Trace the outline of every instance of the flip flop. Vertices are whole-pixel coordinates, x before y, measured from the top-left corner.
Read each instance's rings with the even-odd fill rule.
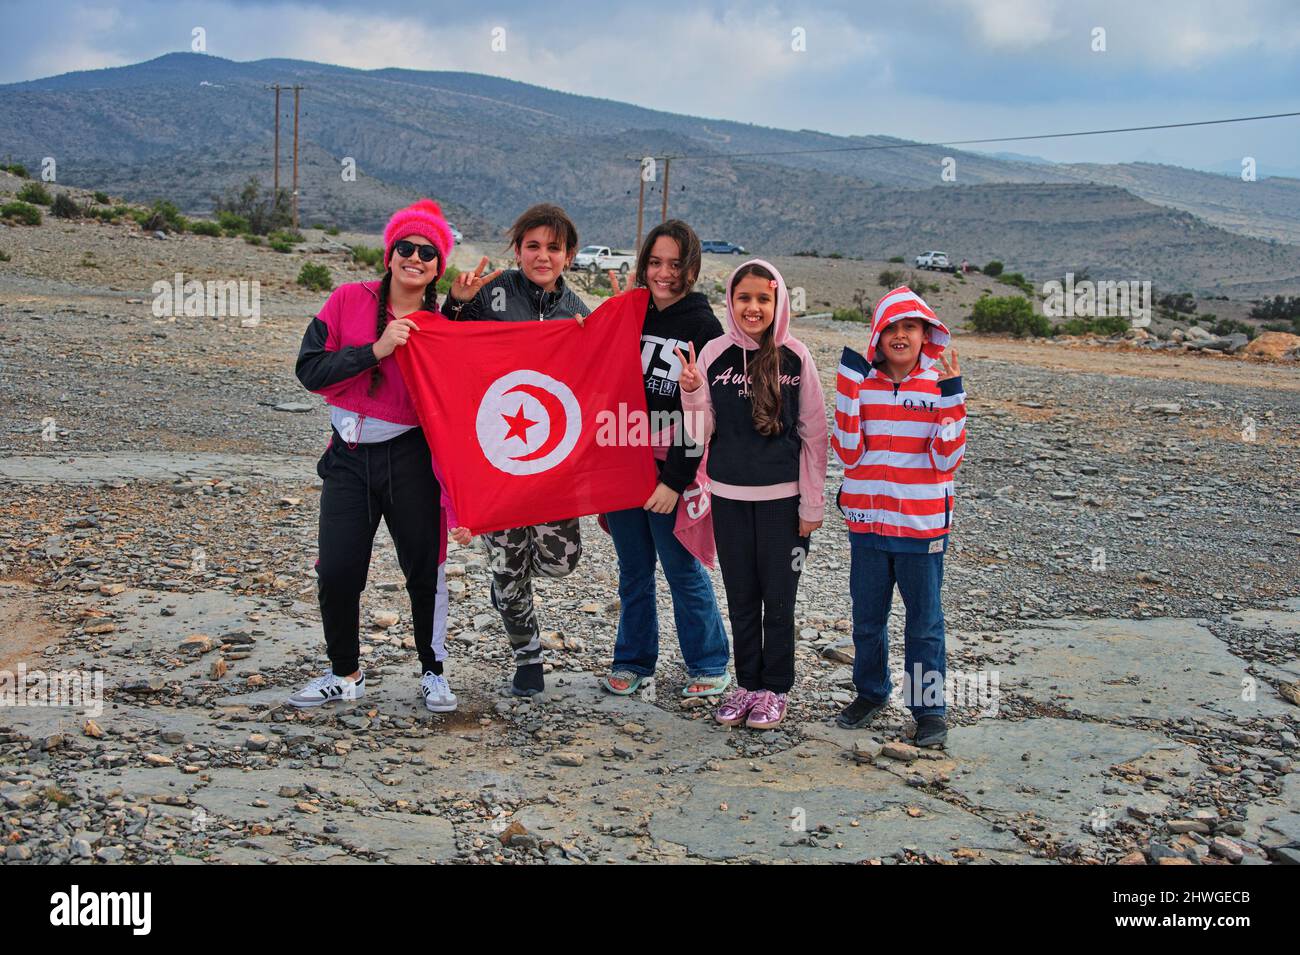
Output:
[[[715,676],[704,676],[689,679],[687,685],[682,689],[681,694],[684,698],[701,698],[722,695],[730,685],[731,679],[729,674],[725,673]],[[707,686],[706,690],[692,692],[690,688],[696,685]]]
[[[634,694],[648,677],[625,670],[616,670],[601,678],[600,684],[603,690],[612,694],[622,696],[628,696]],[[615,679],[628,683],[627,687],[621,689],[612,685],[610,681]]]

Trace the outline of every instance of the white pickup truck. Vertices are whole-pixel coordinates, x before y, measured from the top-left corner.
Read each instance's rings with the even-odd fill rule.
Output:
[[[635,253],[629,250],[613,250],[609,247],[591,245],[582,248],[575,256],[572,265],[573,269],[585,270],[593,274],[613,269],[625,275],[635,266]]]
[[[915,257],[914,261],[915,267],[926,269],[944,271],[955,271],[954,267],[950,265],[947,254],[939,251],[929,251]]]

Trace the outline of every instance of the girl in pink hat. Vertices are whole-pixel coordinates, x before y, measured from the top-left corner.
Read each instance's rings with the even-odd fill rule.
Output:
[[[427,708],[437,713],[455,710],[457,703],[443,672],[448,601],[445,575],[446,521],[441,508],[441,490],[416,412],[393,355],[418,327],[411,314],[437,311],[435,285],[446,268],[454,244],[451,231],[436,202],[425,198],[393,215],[384,232],[385,274],[381,280],[346,284],[335,290],[304,333],[295,371],[305,388],[321,395],[330,409],[331,437],[316,469],[322,480],[319,529],[318,595],[331,670],[287,698],[294,707],[310,707],[364,696],[365,676],[360,665],[359,612],[375,535],[381,516],[389,529],[406,582],[415,641],[421,668],[420,692]]]

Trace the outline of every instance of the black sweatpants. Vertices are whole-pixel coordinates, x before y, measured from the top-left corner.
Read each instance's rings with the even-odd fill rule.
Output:
[[[768,501],[737,501],[716,496],[712,496],[713,524],[718,560],[727,596],[737,683],[746,690],[788,693],[794,683],[795,601],[800,574],[808,552],[809,538],[798,536],[798,496]]]
[[[440,487],[433,471],[430,452],[421,428],[415,428],[387,441],[350,447],[336,432],[316,468],[323,482],[319,519],[318,594],[329,658],[335,675],[347,676],[359,669],[359,634],[360,594],[365,589],[375,533],[382,515],[392,537],[410,600],[415,641],[422,671],[440,671],[445,652],[447,594],[441,559],[445,530],[441,525]]]

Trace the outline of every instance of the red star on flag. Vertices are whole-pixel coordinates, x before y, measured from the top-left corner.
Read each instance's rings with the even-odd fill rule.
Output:
[[[508,423],[509,429],[505,437],[506,441],[512,437],[517,437],[527,443],[527,429],[539,422],[525,418],[521,404],[519,409],[513,417],[502,414],[502,418]]]

